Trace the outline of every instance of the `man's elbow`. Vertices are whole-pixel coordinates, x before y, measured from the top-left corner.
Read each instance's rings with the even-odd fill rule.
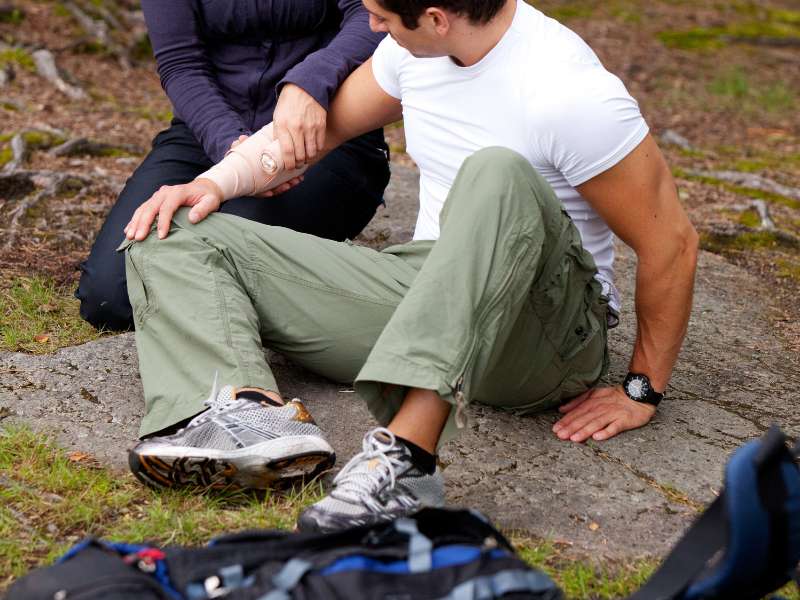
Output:
[[[680,250],[679,255],[683,260],[685,265],[694,271],[697,263],[699,251],[699,245],[700,239],[697,231],[691,222],[687,219],[686,223],[680,230],[678,234],[679,246]]]
[[[699,251],[699,235],[688,219],[680,223],[674,223],[671,227],[663,228],[659,231],[657,237],[650,238],[639,246],[634,248],[637,254],[640,266],[644,267],[644,271],[656,276],[672,278],[682,273],[690,277],[694,277]]]

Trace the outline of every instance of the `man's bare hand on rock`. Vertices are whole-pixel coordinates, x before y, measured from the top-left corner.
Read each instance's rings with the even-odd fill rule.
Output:
[[[192,207],[188,217],[190,222],[196,223],[202,220],[212,212],[218,210],[223,200],[223,194],[217,185],[209,180],[200,178],[183,185],[163,186],[136,210],[131,220],[124,229],[127,240],[143,241],[149,234],[154,221],[158,216],[158,224],[157,229],[159,240],[167,236],[172,218],[177,209],[183,206]]]
[[[608,439],[624,431],[644,426],[651,420],[656,410],[654,406],[633,400],[626,395],[621,386],[594,388],[575,398],[558,409],[564,415],[553,427],[554,433],[562,440],[569,440],[575,442],[583,442],[590,438],[599,441]]]

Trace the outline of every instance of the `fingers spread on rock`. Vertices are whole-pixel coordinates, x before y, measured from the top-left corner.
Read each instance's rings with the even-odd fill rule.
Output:
[[[596,415],[591,415],[595,417],[570,436],[570,440],[574,442],[583,442],[597,432],[605,428],[609,423],[611,419],[611,416],[606,414]]]

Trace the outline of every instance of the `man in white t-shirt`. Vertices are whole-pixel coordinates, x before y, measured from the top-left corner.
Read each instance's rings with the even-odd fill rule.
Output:
[[[330,495],[302,513],[300,528],[326,530],[386,519],[443,502],[443,484],[433,456],[439,444],[464,424],[466,406],[474,400],[520,413],[559,407],[563,415],[552,430],[563,441],[603,440],[648,423],[662,397],[682,343],[690,313],[698,238],[677,198],[673,180],[634,99],[577,35],[520,0],[364,0],[374,30],[390,33],[372,57],[343,83],[329,113],[326,148],[403,117],[408,151],[420,168],[420,209],[413,241],[379,252],[219,215],[203,220],[228,197],[265,190],[297,172],[281,177],[281,156],[267,130],[251,137],[218,165],[188,185],[162,189],[142,206],[126,229],[131,302],[135,309],[140,366],[148,409],[142,429],[144,440],[130,453],[133,472],[150,484],[199,483],[254,486],[330,463],[332,452],[298,401],[285,405],[261,352],[261,341],[310,369],[337,380],[353,382],[382,427],[366,433],[363,450],[339,472]],[[626,380],[612,387],[596,386],[607,367],[606,330],[618,320],[620,302],[613,280],[613,233],[633,248],[639,258],[636,285],[637,335]],[[215,370],[229,386],[202,405],[202,382]],[[159,240],[146,238],[157,214]],[[193,417],[175,434],[168,428]],[[309,426],[296,432],[285,420]]]

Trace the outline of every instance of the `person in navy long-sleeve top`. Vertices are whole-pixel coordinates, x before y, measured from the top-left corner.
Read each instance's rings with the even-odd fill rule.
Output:
[[[96,239],[88,259],[81,265],[82,275],[76,295],[81,301],[81,316],[95,326],[116,330],[132,328],[132,317],[127,295],[123,254],[114,252],[135,209],[162,186],[189,182],[222,158],[233,142],[272,122],[290,169],[314,157],[324,140],[325,122],[329,102],[346,76],[370,56],[383,35],[369,31],[368,14],[358,0],[141,0],[163,88],[172,102],[175,117],[168,129],[156,135],[151,152],[128,181]],[[381,130],[360,137],[334,151],[308,169],[302,183],[272,198],[239,198],[226,202],[220,210],[267,224],[278,225],[340,241],[357,235],[373,216],[389,178],[388,153]]]

